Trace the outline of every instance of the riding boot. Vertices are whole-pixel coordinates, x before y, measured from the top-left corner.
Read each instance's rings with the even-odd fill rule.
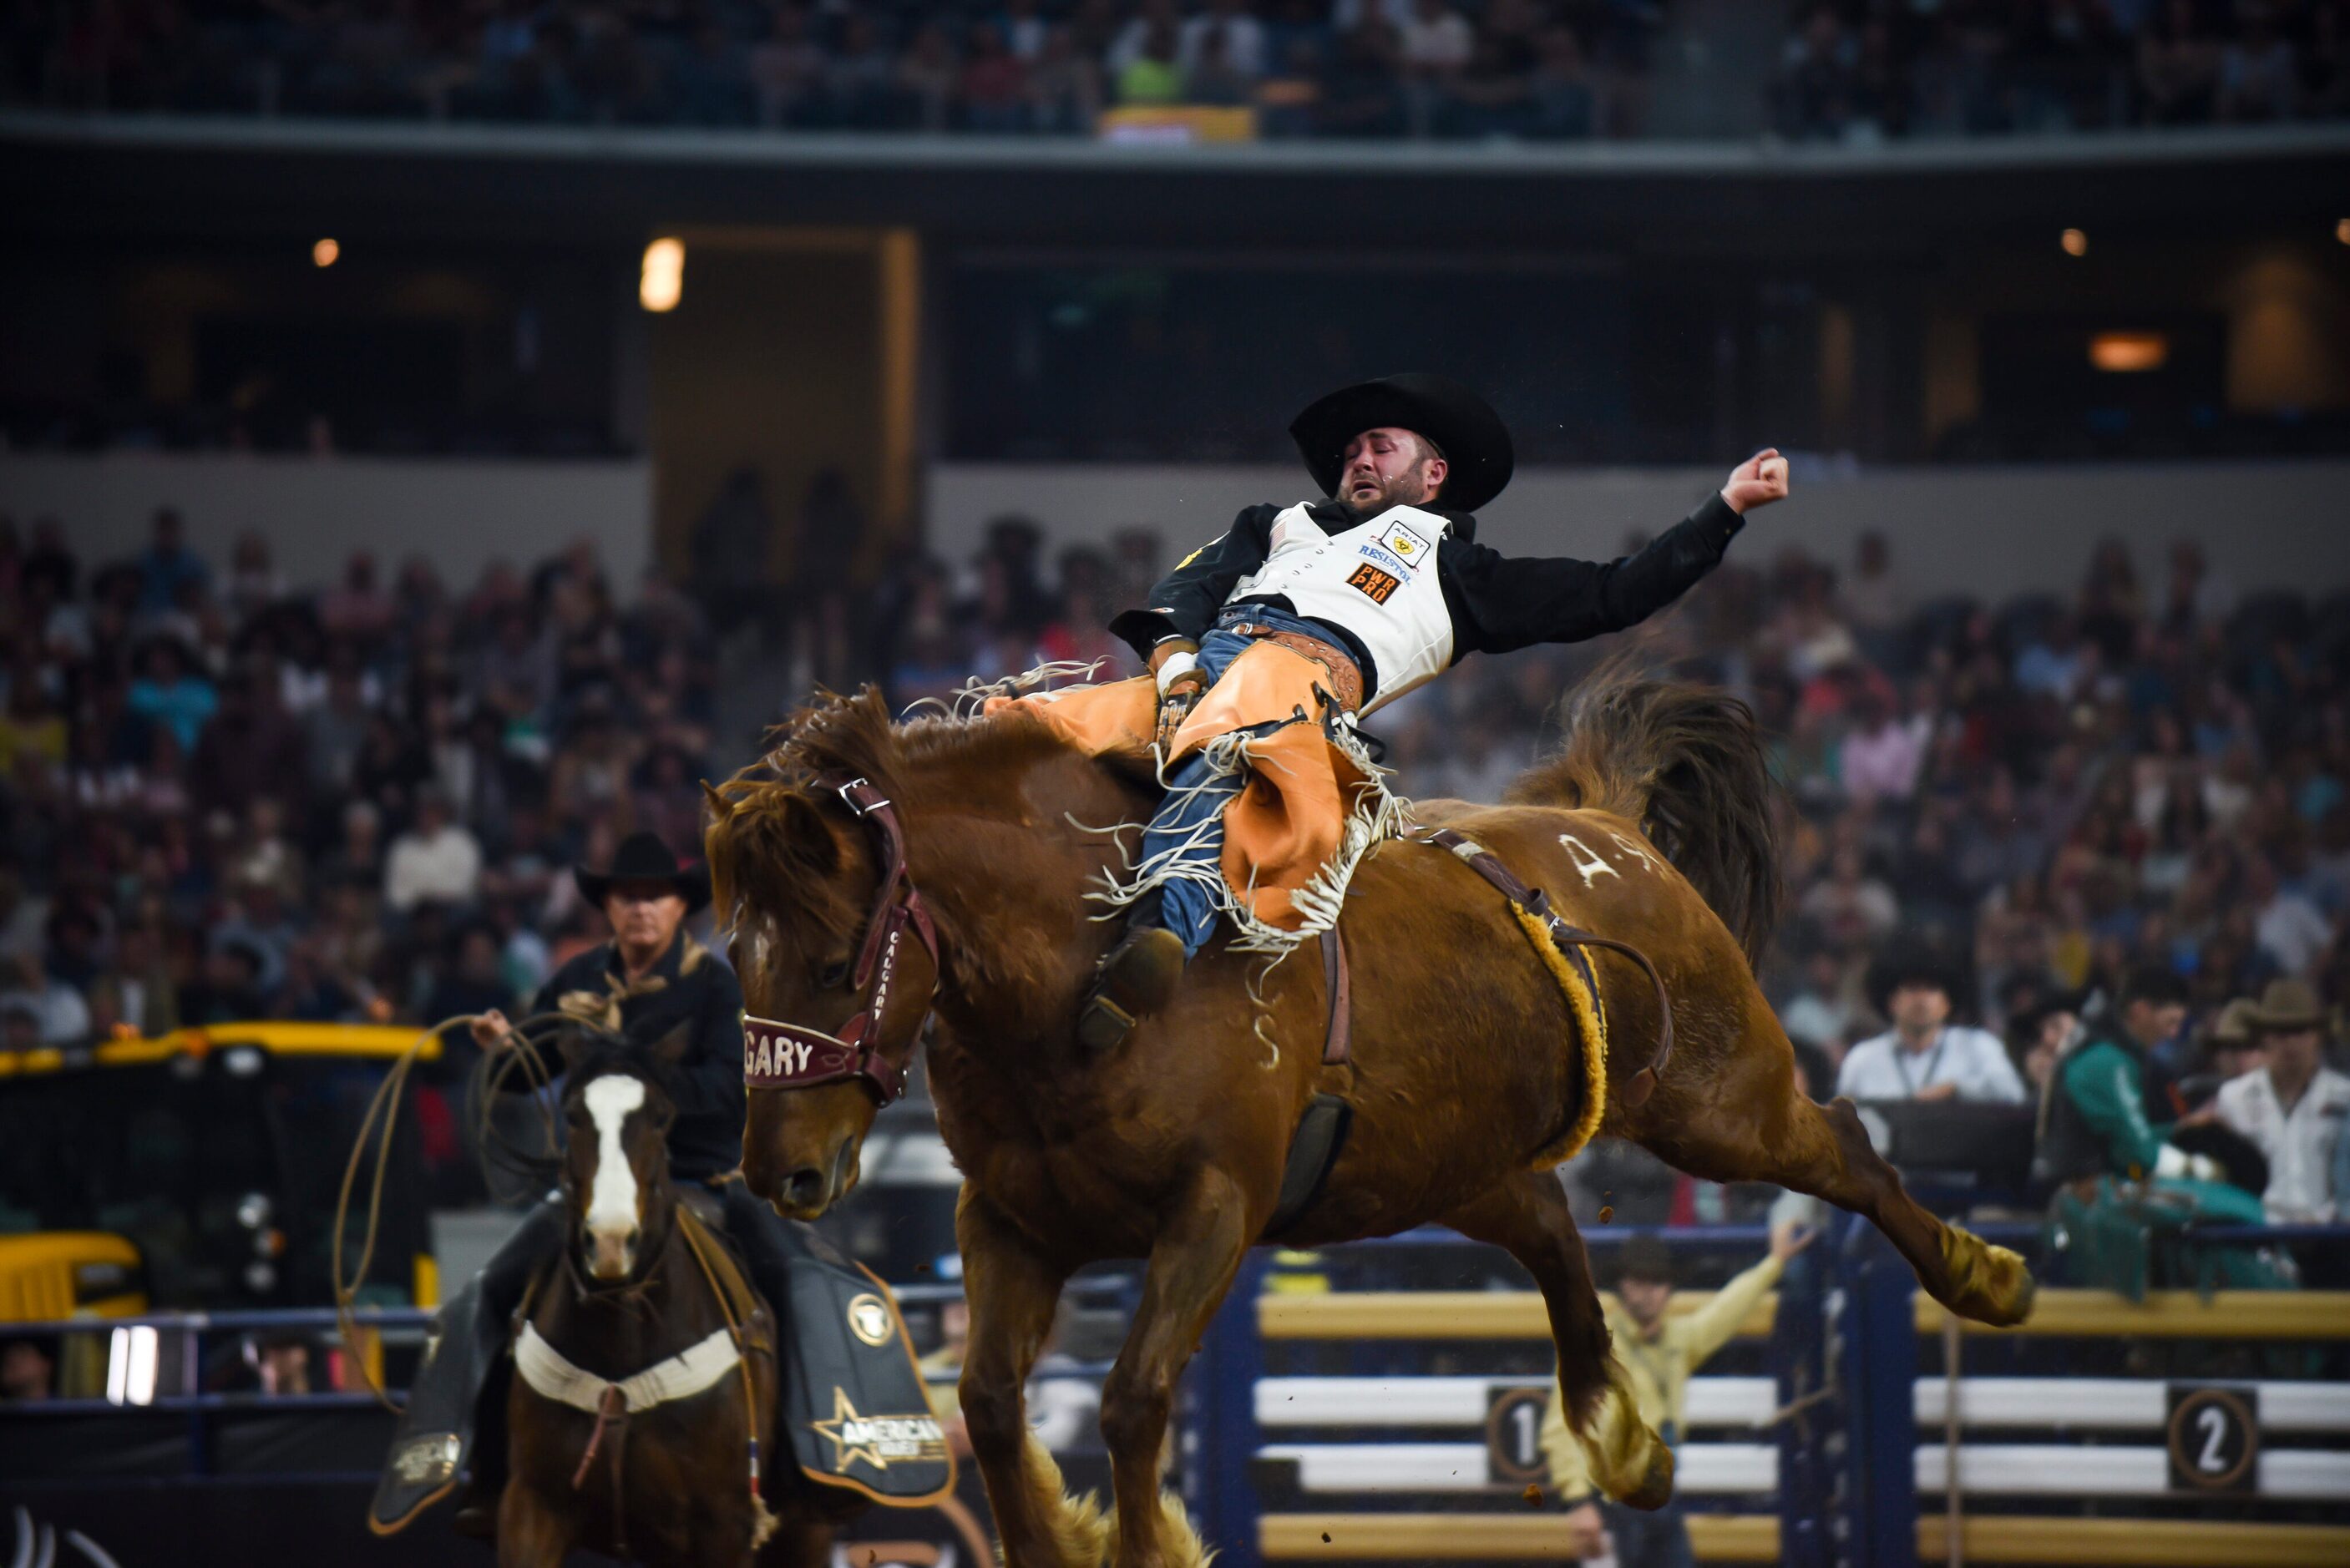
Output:
[[[1181,939],[1161,923],[1162,895],[1156,888],[1138,898],[1129,909],[1126,932],[1101,961],[1096,981],[1080,1008],[1076,1030],[1079,1044],[1096,1053],[1109,1051],[1123,1041],[1138,1020],[1159,1011],[1171,996],[1189,958]]]
[[[370,1526],[379,1533],[390,1534],[452,1490],[461,1471],[471,1473],[459,1528],[494,1528],[496,1503],[504,1485],[506,1459],[503,1417],[511,1321],[538,1271],[561,1253],[567,1222],[561,1204],[550,1202],[536,1206],[481,1272],[442,1306],[434,1319],[371,1509]]]
[[[840,1252],[811,1225],[782,1219],[738,1181],[723,1186],[726,1233],[741,1252],[746,1271],[779,1322],[775,1460],[770,1471],[784,1485],[793,1476],[903,1506],[934,1501],[951,1486],[953,1467],[902,1325],[881,1282]],[[843,1413],[896,1435],[878,1447],[844,1439]]]
[[[790,1302],[791,1251],[784,1220],[768,1205],[753,1196],[743,1182],[730,1182],[717,1189],[723,1207],[722,1215],[723,1232],[738,1251],[751,1283],[780,1324]]]

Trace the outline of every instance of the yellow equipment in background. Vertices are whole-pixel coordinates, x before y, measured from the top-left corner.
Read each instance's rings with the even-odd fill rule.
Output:
[[[151,1310],[316,1305],[331,1300],[328,1262],[332,1209],[357,1120],[389,1065],[416,1040],[409,1028],[261,1021],[185,1029],[160,1038],[111,1040],[88,1048],[0,1054],[0,1323],[134,1314]],[[430,1251],[422,1168],[413,1132],[397,1145],[386,1179],[382,1267],[366,1283],[380,1304],[436,1305],[438,1280]],[[441,1056],[434,1040],[421,1059]]]

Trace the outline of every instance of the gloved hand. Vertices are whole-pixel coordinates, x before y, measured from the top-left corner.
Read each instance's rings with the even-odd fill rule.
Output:
[[[1206,673],[1194,666],[1189,666],[1161,680],[1157,716],[1157,741],[1162,761],[1171,755],[1175,736],[1210,685]]]
[[[2160,1147],[2153,1174],[2159,1178],[2174,1179],[2185,1179],[2204,1181],[2219,1181],[2224,1171],[2218,1160],[2210,1155],[2189,1154],[2169,1143]]]

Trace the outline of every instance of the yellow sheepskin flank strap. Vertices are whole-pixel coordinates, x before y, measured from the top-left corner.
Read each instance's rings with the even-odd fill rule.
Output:
[[[1575,965],[1558,949],[1546,921],[1513,901],[1510,907],[1521,929],[1544,961],[1566,1000],[1583,1043],[1582,1057],[1586,1080],[1582,1109],[1575,1125],[1562,1140],[1539,1153],[1532,1163],[1534,1168],[1546,1169],[1561,1164],[1580,1151],[1598,1131],[1606,1106],[1607,1040],[1604,1004]]]

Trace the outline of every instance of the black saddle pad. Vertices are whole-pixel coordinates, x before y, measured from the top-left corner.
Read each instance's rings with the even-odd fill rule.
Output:
[[[803,1225],[787,1225],[791,1261],[789,1302],[775,1304],[784,1317],[784,1412],[791,1454],[802,1473],[814,1482],[853,1490],[879,1503],[900,1507],[930,1507],[952,1491],[956,1469],[941,1424],[931,1405],[903,1321],[885,1284]]]

